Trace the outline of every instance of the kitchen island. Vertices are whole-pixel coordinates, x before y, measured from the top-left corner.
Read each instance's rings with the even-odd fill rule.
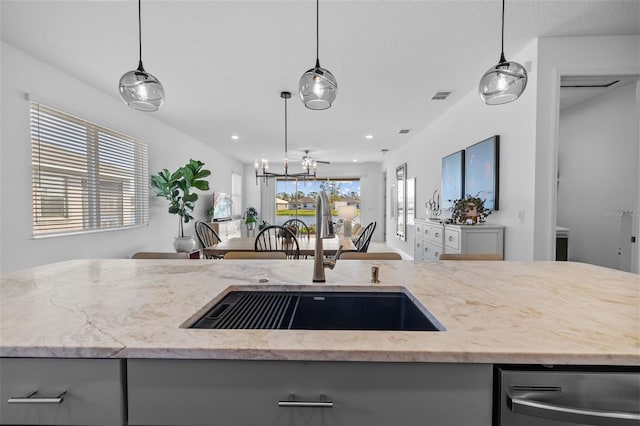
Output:
[[[271,359],[424,362],[528,363],[550,364],[640,365],[640,276],[585,264],[568,262],[470,262],[452,261],[421,264],[407,261],[339,261],[334,271],[327,271],[327,284],[312,284],[312,261],[250,261],[128,260],[74,260],[3,275],[0,299],[0,357]],[[265,278],[269,285],[312,285],[319,288],[335,286],[401,286],[406,288],[448,329],[443,332],[257,330],[236,331],[186,329],[179,327],[231,286],[264,284]],[[380,265],[381,284],[370,285],[370,266]]]
[[[234,395],[276,380],[275,371],[289,378],[309,374],[304,381],[329,386],[327,381],[348,388],[361,379],[374,391],[366,396],[373,399],[382,388],[399,395],[400,388],[425,399],[409,399],[418,417],[422,406],[435,415],[435,424],[491,424],[492,367],[497,364],[612,366],[640,366],[640,276],[584,264],[568,262],[475,262],[339,261],[324,285],[312,283],[312,261],[108,260],[74,260],[3,275],[0,304],[0,355],[6,371],[10,361],[24,362],[23,371],[34,370],[31,361],[107,361],[107,369],[117,366],[129,391],[118,409],[123,413],[113,424],[127,418],[129,424],[198,424],[199,420],[179,422],[157,408],[175,400],[175,394],[162,395],[163,388],[173,386],[173,380],[201,395],[204,385],[196,380],[206,377],[228,407],[233,407]],[[330,288],[341,287],[379,289],[389,286],[404,287],[447,328],[442,332],[313,330],[209,330],[185,328],[225,293],[238,286],[265,286]],[[445,423],[445,407],[455,406],[466,391],[467,402],[479,408],[467,410],[468,417]],[[203,400],[190,396],[180,415],[193,411],[193,400],[206,407],[209,396]],[[370,284],[370,268],[379,265],[381,284]],[[353,417],[370,423],[381,414],[356,412]],[[302,399],[322,400],[315,390],[303,388]],[[407,413],[406,403],[395,409],[386,406],[385,413]],[[224,418],[226,424],[246,424],[246,419]],[[452,405],[441,399],[455,393],[457,402]],[[256,372],[269,370],[264,379],[256,379]],[[286,406],[287,394],[278,396]],[[425,395],[416,390],[425,384]],[[294,390],[286,379],[285,389]],[[230,412],[243,412],[238,406]]]

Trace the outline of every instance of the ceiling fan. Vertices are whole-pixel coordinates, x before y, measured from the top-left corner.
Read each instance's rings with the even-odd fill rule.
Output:
[[[304,150],[304,154],[300,160],[304,168],[314,168],[319,164],[330,164],[330,162],[329,161],[325,161],[314,159],[310,154],[310,150]]]

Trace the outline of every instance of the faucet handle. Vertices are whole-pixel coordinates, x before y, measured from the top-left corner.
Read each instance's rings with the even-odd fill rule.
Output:
[[[336,252],[334,256],[333,260],[338,260],[343,250],[343,246],[344,245],[340,244],[337,251]]]

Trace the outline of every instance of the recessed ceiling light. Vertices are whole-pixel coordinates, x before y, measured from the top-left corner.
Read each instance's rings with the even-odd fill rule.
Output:
[[[231,137],[231,139],[236,140],[240,139],[239,138],[239,136],[235,134],[234,133]]]
[[[357,159],[353,159],[353,162],[358,162],[358,160]]]
[[[365,137],[365,138],[371,140],[369,139],[373,139],[373,135],[371,134],[367,134]]]

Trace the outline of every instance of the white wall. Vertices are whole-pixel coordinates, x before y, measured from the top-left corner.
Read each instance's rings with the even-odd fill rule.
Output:
[[[558,187],[557,224],[570,229],[569,248],[570,259],[612,268],[620,269],[620,258],[619,254],[622,212],[633,212],[637,187],[638,149],[638,112],[636,108],[636,84],[632,83],[610,91],[575,106],[561,111],[559,125],[558,166],[560,179]]]
[[[140,139],[149,145],[149,173],[153,174],[163,168],[174,170],[192,158],[203,161],[212,174],[209,180],[212,190],[231,192],[231,171],[243,172],[241,163],[156,120],[152,113],[144,113],[130,109],[118,98],[117,89],[118,76],[114,76],[114,90],[112,94],[106,94],[26,54],[3,42],[1,46],[1,84],[2,90],[0,162],[1,166],[0,223],[1,238],[0,247],[0,267],[3,272],[74,258],[124,258],[136,251],[173,251],[172,242],[178,231],[178,217],[167,212],[168,204],[166,200],[150,195],[150,222],[148,226],[133,229],[37,239],[32,238],[31,162],[30,147],[29,103],[25,99],[26,93],[43,103]],[[206,218],[205,210],[211,202],[211,192],[202,195],[196,206],[195,218]],[[192,227],[188,226],[185,232],[193,235]]]
[[[374,220],[378,223],[372,241],[380,241],[384,238],[381,225],[383,212],[382,205],[383,190],[381,164],[373,162],[364,163],[344,163],[318,164],[317,179],[332,177],[347,178],[360,178],[361,213],[360,220],[363,226]],[[261,220],[266,220],[270,223],[275,223],[275,184],[271,179],[267,186],[260,181],[256,186],[255,179],[254,165],[245,164],[245,184],[243,188],[244,192],[243,196],[245,207],[250,205],[258,208]],[[271,171],[278,171],[282,169],[282,164],[270,163],[269,166]]]
[[[538,61],[538,84],[536,120],[536,147],[535,160],[536,164],[535,179],[535,247],[534,260],[549,260],[555,258],[556,180],[558,140],[559,96],[560,79],[562,75],[583,76],[614,75],[640,75],[640,36],[612,36],[610,37],[585,37],[541,38],[537,41],[539,46]]]
[[[505,258],[511,260],[531,259],[533,255],[533,218],[535,131],[536,69],[530,70],[528,86],[519,100],[505,105],[488,106],[483,103],[475,89],[470,92],[448,110],[436,121],[415,136],[405,145],[389,154],[383,165],[387,173],[387,193],[395,175],[395,168],[402,163],[407,162],[407,178],[416,177],[416,195],[417,217],[422,218],[426,216],[425,203],[441,185],[441,162],[443,157],[496,134],[500,135],[500,155],[499,210],[494,212],[488,217],[487,222],[505,225]],[[413,226],[408,228],[406,242],[396,238],[394,224],[387,214],[387,244],[413,256]],[[534,41],[518,55],[510,59],[523,64],[529,61],[535,65],[537,43]],[[516,221],[520,211],[525,212],[524,223]],[[448,217],[450,212],[443,212],[443,217]]]
[[[556,179],[559,85],[561,75],[636,75],[640,73],[640,36],[616,36],[612,37],[581,37],[541,38],[534,41],[518,54],[508,58],[524,64],[531,61],[528,85],[520,100],[504,105],[488,107],[481,103],[475,90],[469,93],[447,111],[436,121],[415,136],[406,144],[390,154],[382,166],[392,178],[395,174],[395,167],[407,161],[409,178],[416,177],[418,217],[425,217],[424,203],[440,185],[441,158],[494,134],[501,135],[500,160],[500,210],[490,215],[487,222],[505,225],[505,259],[510,260],[550,260],[555,258]],[[396,239],[392,221],[387,221],[387,243],[412,255],[413,229],[408,229],[406,242]],[[518,222],[518,212],[524,212],[524,222]]]

